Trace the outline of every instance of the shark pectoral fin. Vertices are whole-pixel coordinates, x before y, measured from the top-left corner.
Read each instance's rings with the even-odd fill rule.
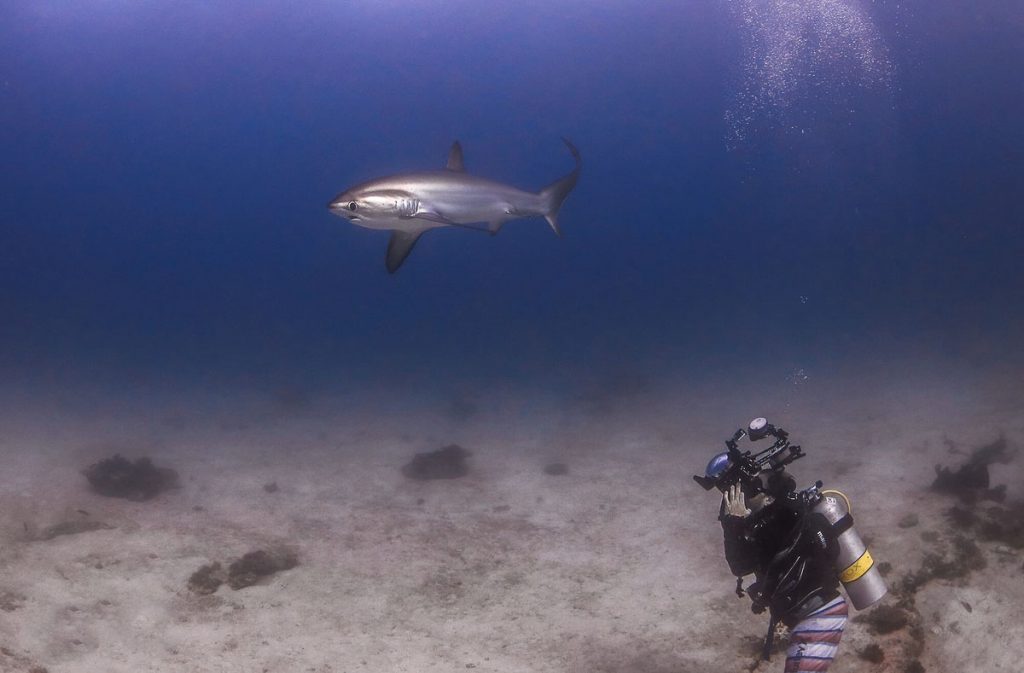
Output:
[[[450,149],[446,166],[448,170],[460,172],[465,172],[462,148],[460,142],[456,140],[453,143]]]
[[[389,242],[386,255],[386,266],[389,273],[395,273],[409,255],[419,238],[428,228],[411,231],[393,230]]]
[[[439,224],[452,226],[457,224],[436,211],[421,207],[409,217],[419,219]]]

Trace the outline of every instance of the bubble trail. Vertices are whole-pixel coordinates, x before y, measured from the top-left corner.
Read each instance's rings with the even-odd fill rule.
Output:
[[[743,50],[740,81],[732,104],[725,114],[728,130],[727,144],[733,149],[745,142],[753,124],[767,120],[784,127],[792,125],[794,107],[807,108],[809,103],[854,90],[889,86],[892,67],[880,34],[866,9],[852,0],[733,0],[730,4],[741,25]]]

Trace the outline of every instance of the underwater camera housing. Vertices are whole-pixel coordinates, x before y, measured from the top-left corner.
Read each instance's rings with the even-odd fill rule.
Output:
[[[694,480],[706,490],[717,488],[722,491],[737,483],[755,492],[763,490],[758,475],[765,470],[781,468],[806,455],[799,445],[791,444],[786,431],[771,424],[762,416],[751,421],[747,429],[738,429],[730,439],[725,442],[727,449],[728,463],[726,468],[716,476],[694,475]],[[769,437],[774,438],[774,442],[761,452],[741,451],[737,443],[746,435],[752,442]]]

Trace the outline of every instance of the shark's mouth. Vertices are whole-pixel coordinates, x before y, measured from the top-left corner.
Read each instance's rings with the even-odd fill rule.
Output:
[[[351,221],[356,221],[360,219],[358,215],[355,214],[345,207],[331,203],[328,207],[331,213],[343,218],[348,219]]]

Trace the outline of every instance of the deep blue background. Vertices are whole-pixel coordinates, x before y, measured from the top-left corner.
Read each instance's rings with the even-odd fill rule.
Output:
[[[753,359],[779,362],[779,373],[913,355],[991,367],[1019,357],[1024,330],[1024,84],[1024,8],[1011,0],[876,2],[869,7],[893,66],[889,85],[799,95],[786,119],[801,126],[800,134],[768,115],[754,122],[743,145],[729,148],[724,117],[743,75],[742,31],[729,2],[392,2],[235,3],[5,2],[0,10],[0,367],[8,377],[125,376],[157,381],[176,377],[339,384],[383,377],[404,386],[453,379],[543,381],[587,372],[708,372]],[[383,270],[386,235],[354,227],[326,212],[328,198],[354,182],[390,172],[441,166],[452,138],[463,141],[469,171],[536,190],[572,167],[560,136],[572,138],[584,155],[584,175],[562,212],[562,241],[540,219],[512,222],[495,238],[460,230],[431,232],[394,278]]]

